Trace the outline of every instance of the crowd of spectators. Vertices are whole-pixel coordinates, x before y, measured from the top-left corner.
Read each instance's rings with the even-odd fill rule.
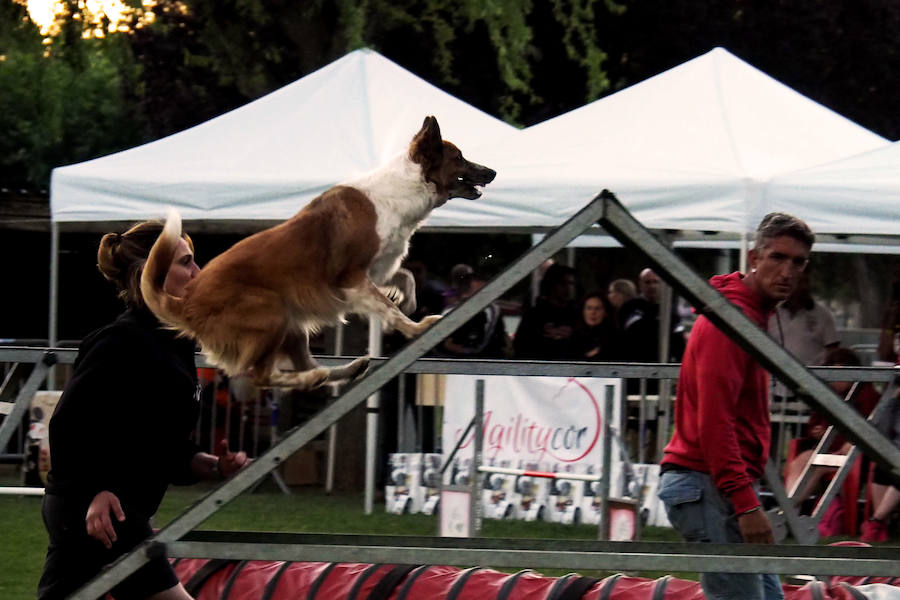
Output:
[[[513,331],[508,331],[503,319],[504,311],[499,301],[492,303],[443,342],[434,352],[438,355],[454,357],[509,358],[528,360],[660,362],[659,311],[662,282],[652,270],[644,269],[635,282],[628,279],[616,279],[604,290],[598,289],[579,296],[575,268],[549,261],[542,269],[537,296],[532,305],[521,308],[518,323]],[[436,292],[436,281],[418,277],[423,303],[434,312],[446,313],[483,287],[486,277],[468,264],[457,264],[452,268],[443,291]],[[669,341],[670,352],[666,361],[678,361],[684,348],[684,331],[677,312],[673,311],[672,326]],[[443,298],[439,307],[435,298]]]

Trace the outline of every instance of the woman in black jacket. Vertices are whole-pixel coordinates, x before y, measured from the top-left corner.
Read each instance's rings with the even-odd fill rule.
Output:
[[[577,360],[594,361],[610,361],[619,358],[615,355],[619,350],[618,332],[615,324],[611,306],[604,293],[600,291],[596,291],[585,296],[581,303],[581,318],[574,335],[573,344]]]
[[[98,252],[98,266],[103,276],[114,283],[128,309],[112,323],[88,335],[81,344],[72,374],[48,427],[52,463],[42,511],[50,542],[38,591],[39,600],[65,598],[99,573],[103,568],[152,534],[150,522],[169,484],[190,484],[202,479],[217,479],[233,475],[247,463],[246,453],[228,453],[227,444],[221,443],[222,456],[203,453],[190,439],[199,411],[194,342],[164,328],[145,306],[140,293],[141,272],[152,245],[162,230],[162,223],[154,221],[138,224],[122,234],[110,232],[102,238]],[[150,561],[111,591],[116,599],[178,600],[190,598],[163,556]],[[183,236],[165,280],[165,291],[178,296],[199,270],[194,261],[190,237]]]

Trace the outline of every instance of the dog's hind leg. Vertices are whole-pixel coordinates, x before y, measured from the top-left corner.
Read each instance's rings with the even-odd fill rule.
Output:
[[[364,375],[368,369],[371,358],[367,355],[358,358],[344,365],[331,368],[327,380],[330,383],[336,383],[356,380]]]
[[[258,376],[255,371],[251,372],[254,383],[261,388],[283,387],[296,389],[301,391],[315,389],[322,386],[328,381],[329,369],[322,367],[305,371],[288,371],[272,370],[268,375]]]
[[[373,314],[379,316],[387,326],[398,331],[408,338],[414,337],[422,333],[429,327],[442,317],[438,315],[432,315],[424,318],[417,323],[411,320],[399,310],[395,304],[381,292],[382,291],[368,279],[359,286],[344,290],[352,312],[363,314]]]
[[[276,352],[271,352],[258,360],[250,370],[249,374],[256,385],[263,388],[280,387],[293,388],[299,390],[308,390],[320,387],[326,383],[330,370],[324,367],[319,366],[309,353],[308,346],[308,339],[305,333],[301,336],[286,335]],[[282,356],[288,357],[297,370],[293,371],[283,371],[278,368],[277,361]]]
[[[291,361],[298,372],[312,371],[320,374],[324,372],[328,373],[323,383],[334,383],[357,379],[367,371],[369,363],[369,356],[363,356],[341,366],[328,368],[320,366],[309,350],[309,338],[306,330],[286,336],[281,350]]]

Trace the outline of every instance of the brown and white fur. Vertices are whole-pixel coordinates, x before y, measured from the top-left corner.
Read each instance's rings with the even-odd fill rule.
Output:
[[[394,303],[402,302],[410,313],[415,304],[411,275],[399,267],[408,250],[410,238],[433,209],[456,197],[476,199],[482,194],[475,187],[487,184],[496,176],[494,170],[465,160],[456,146],[442,139],[436,118],[427,116],[421,129],[413,138],[407,151],[388,164],[352,182],[336,186],[319,195],[290,220],[246,238],[208,263],[188,285],[182,298],[163,292],[163,283],[181,232],[180,216],[173,210],[149,256],[140,283],[145,303],[164,324],[196,339],[211,361],[231,376],[248,374],[258,386],[283,386],[305,389],[356,378],[367,369],[368,356],[334,368],[320,367],[308,349],[308,337],[323,326],[338,324],[349,313],[378,315],[387,326],[410,338],[421,333],[441,317],[434,315],[413,323]],[[291,359],[296,371],[280,371],[276,365],[283,358]]]

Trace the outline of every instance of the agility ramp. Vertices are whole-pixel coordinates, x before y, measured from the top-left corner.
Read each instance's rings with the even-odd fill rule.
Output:
[[[688,268],[672,252],[631,217],[612,194],[605,191],[450,314],[350,387],[333,403],[301,427],[294,430],[235,477],[213,491],[77,592],[74,598],[94,598],[111,588],[156,555],[197,557],[202,550],[208,558],[210,549],[186,540],[188,533],[236,496],[250,488],[291,455],[411,365],[416,360],[589,227],[597,222],[626,245],[643,254],[661,277],[786,384],[809,397],[811,404],[840,426],[846,437],[864,449],[873,459],[892,470],[900,482],[900,451],[840,400],[829,389]],[[670,545],[644,545],[641,553],[633,543],[611,543],[610,552],[568,552],[546,549],[548,540],[534,540],[533,549],[511,553],[507,545],[488,550],[482,562],[464,548],[452,551],[444,547],[435,554],[443,565],[491,564],[498,566],[507,554],[519,562],[516,566],[605,569],[647,569],[832,574],[887,574],[896,568],[896,561],[884,559],[876,548],[854,548],[852,564],[844,557],[837,562],[817,548],[807,548],[806,557],[772,559],[772,546],[764,547],[766,557],[755,556],[750,545],[737,545],[725,553],[711,554],[710,544],[678,544],[681,553],[673,553]],[[264,542],[240,547],[249,559],[262,552],[265,560],[317,560],[311,555],[301,559],[298,554],[327,554],[326,547],[314,545],[303,549],[296,539],[287,544],[270,537]],[[341,549],[349,560],[377,560],[358,546]],[[395,550],[384,545],[368,547],[383,560]],[[565,560],[568,567],[560,567],[560,560]],[[599,371],[598,365],[584,369]],[[645,561],[648,552],[653,564]],[[685,563],[685,553],[692,559]]]

